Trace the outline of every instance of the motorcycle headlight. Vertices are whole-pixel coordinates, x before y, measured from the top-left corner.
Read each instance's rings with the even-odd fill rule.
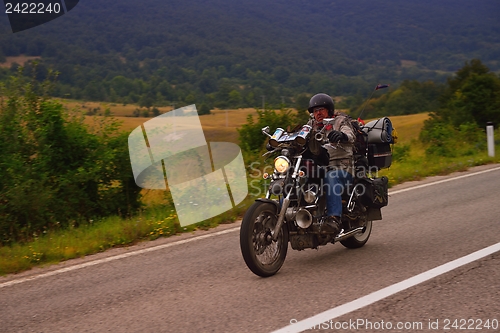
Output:
[[[274,167],[276,171],[280,173],[284,173],[288,170],[290,166],[290,162],[288,158],[284,156],[279,156],[275,158],[274,163]]]

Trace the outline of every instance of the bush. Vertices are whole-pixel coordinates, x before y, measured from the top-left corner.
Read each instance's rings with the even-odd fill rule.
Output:
[[[409,157],[410,153],[410,145],[408,144],[404,144],[402,145],[394,145],[393,150],[393,155],[392,157],[394,161],[398,162],[402,162],[406,160]]]
[[[500,121],[500,114],[498,110],[500,106],[500,79],[478,60],[474,59],[470,63],[466,62],[463,68],[459,70],[453,78],[448,79],[447,86],[440,98],[441,107],[431,114],[431,118],[426,121],[420,136],[421,141],[429,145],[427,149],[427,154],[450,157],[471,155],[478,151],[486,149],[484,129],[487,121]]]
[[[202,103],[198,111],[199,116],[200,115],[204,115],[211,114],[211,112],[210,108],[206,103]]]
[[[447,157],[469,156],[474,154],[478,151],[486,150],[486,140],[484,131],[478,128],[475,123],[467,123],[460,125],[458,129],[449,123],[431,120],[426,122],[420,136],[421,141],[429,145],[426,150],[426,154]]]
[[[238,130],[240,146],[245,154],[255,155],[263,149],[265,141],[267,143],[267,136],[262,134],[262,128],[269,126],[271,133],[278,127],[285,129],[290,126],[294,127],[296,125],[306,123],[302,120],[299,120],[299,116],[288,109],[281,108],[278,112],[272,109],[257,110],[257,121],[255,121],[252,115],[248,115],[247,122]]]
[[[420,133],[420,137],[421,141],[429,145],[426,151],[427,154],[451,157],[455,156],[455,150],[452,143],[453,139],[457,134],[455,130],[452,125],[447,123],[438,121],[434,119],[426,120],[424,127]]]
[[[118,126],[111,117],[103,119],[95,125],[93,133],[83,122],[84,117],[75,115],[71,117],[67,115],[62,104],[48,97],[51,81],[38,82],[34,79],[29,80],[23,77],[21,69],[16,76],[11,78],[8,83],[0,88],[0,184],[0,244],[15,240],[24,240],[47,229],[74,225],[95,217],[116,214],[129,214],[139,207],[139,189],[135,184],[132,173],[127,148],[127,134],[117,132]]]

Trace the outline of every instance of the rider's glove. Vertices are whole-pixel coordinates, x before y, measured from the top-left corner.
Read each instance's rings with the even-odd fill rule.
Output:
[[[342,132],[334,130],[328,134],[328,138],[331,143],[343,142],[347,142],[348,140],[348,138],[346,134]]]

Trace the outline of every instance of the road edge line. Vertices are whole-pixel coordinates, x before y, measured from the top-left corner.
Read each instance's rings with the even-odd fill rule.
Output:
[[[80,264],[63,268],[49,272],[36,275],[29,277],[8,281],[0,284],[0,289],[10,286],[34,280],[41,278],[48,277],[96,265],[117,260],[134,256],[159,250],[195,241],[225,234],[239,230],[237,227],[194,237],[165,244],[155,246],[131,252],[95,260]]]
[[[438,185],[444,183],[451,181],[457,180],[474,176],[479,175],[490,172],[500,170],[500,167],[496,167],[490,169],[479,171],[472,173],[453,177],[425,184],[415,186],[399,190],[393,191],[389,191],[389,195],[392,195],[401,193],[406,192],[412,190],[423,188],[430,186]]]

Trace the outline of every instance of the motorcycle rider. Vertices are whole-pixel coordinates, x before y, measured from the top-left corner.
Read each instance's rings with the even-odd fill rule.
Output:
[[[308,110],[312,118],[308,123],[312,128],[313,131],[319,131],[325,126],[325,134],[330,144],[324,145],[329,155],[329,161],[325,179],[327,206],[327,217],[321,227],[321,232],[338,234],[342,228],[341,220],[342,208],[342,201],[341,196],[343,191],[353,180],[354,163],[353,154],[355,138],[355,133],[350,120],[347,116],[335,111],[333,99],[329,95],[322,93],[314,95],[310,100]],[[333,124],[324,125],[322,122],[326,118],[334,118]]]

